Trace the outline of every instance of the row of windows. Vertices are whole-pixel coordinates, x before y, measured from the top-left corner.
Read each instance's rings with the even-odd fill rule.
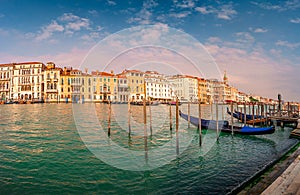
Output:
[[[167,89],[163,90],[164,89],[158,89],[158,92],[165,91],[163,92],[167,92]],[[157,92],[157,89],[150,88],[151,91],[153,91]],[[147,88],[147,91],[149,91],[149,88]],[[170,91],[169,89],[168,91]]]
[[[147,96],[151,95],[152,96],[158,96],[163,97],[161,96],[167,97],[171,95],[169,93],[168,96],[165,92],[165,94],[158,93],[160,94],[154,93],[147,93]]]
[[[166,87],[164,88],[169,87],[165,84],[158,84],[158,87]],[[152,83],[147,83],[147,86],[153,86],[157,87],[157,84],[152,85],[154,84]]]
[[[136,80],[136,84],[140,83],[139,82],[139,80]],[[132,79],[131,83],[134,83],[134,79]],[[140,80],[141,85],[143,82],[143,80]]]
[[[101,83],[103,79],[103,82],[109,82],[112,80],[110,78],[102,77],[104,78],[100,77],[99,80]],[[115,78],[113,80],[115,84],[117,81],[117,79]],[[94,77],[93,81],[94,79],[94,82],[96,82],[96,78]]]
[[[83,77],[82,79],[78,78],[68,78],[67,81],[68,85],[75,84],[80,84],[84,85],[85,84],[85,80]],[[61,80],[61,85],[64,85],[65,81],[65,80],[63,77]],[[91,80],[89,77],[88,82],[89,87],[91,84]]]
[[[131,76],[138,76],[142,77],[144,75],[141,73],[131,73]]]
[[[54,79],[57,79],[57,75],[58,74],[54,73]],[[50,79],[50,73],[47,74],[47,79]]]
[[[6,83],[2,83],[1,85],[0,83],[0,91],[3,90],[8,90],[9,88],[8,83],[4,84]]]
[[[0,74],[0,79],[4,79],[9,78],[9,72],[4,73],[6,72]]]
[[[38,74],[42,71],[38,68],[39,69],[21,69],[23,70],[19,69],[19,75],[28,75],[37,73]]]

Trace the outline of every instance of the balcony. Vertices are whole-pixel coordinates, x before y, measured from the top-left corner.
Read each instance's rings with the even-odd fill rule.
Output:
[[[72,94],[81,94],[81,91],[79,90],[76,90],[72,91]]]
[[[71,86],[82,86],[81,83],[71,83]]]
[[[48,93],[58,93],[58,90],[56,89],[45,89],[45,92]]]

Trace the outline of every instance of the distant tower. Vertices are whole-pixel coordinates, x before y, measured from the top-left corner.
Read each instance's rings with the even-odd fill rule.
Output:
[[[224,84],[226,84],[227,86],[228,82],[228,78],[226,74],[226,71],[224,71],[224,75],[223,80]]]

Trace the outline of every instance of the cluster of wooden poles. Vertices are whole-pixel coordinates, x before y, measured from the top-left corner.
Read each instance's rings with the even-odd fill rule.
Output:
[[[267,119],[268,115],[273,115],[278,112],[277,105],[273,104],[253,103],[238,103],[230,102],[230,109],[233,114],[234,111],[234,107],[236,104],[236,110],[241,112],[239,113],[244,113],[244,119],[242,119],[242,115],[239,116],[241,117],[239,120],[244,122],[245,126],[247,123],[246,115],[247,113],[247,105],[248,107],[248,115],[252,110],[251,116],[252,114],[252,124],[248,122],[251,125],[255,126],[255,115],[260,116],[263,118]],[[202,135],[201,122],[202,114],[201,107],[201,103],[199,100],[198,105],[198,117],[199,145],[202,146]],[[147,136],[147,112],[146,101],[144,98],[143,103],[143,114],[144,134],[145,140]],[[177,97],[176,101],[175,124],[176,131],[176,135],[178,135],[179,121],[179,102]],[[219,104],[215,104],[216,106],[215,108],[216,114],[215,118],[216,124],[217,141],[219,138],[219,118],[218,114]],[[128,131],[129,129],[128,135],[131,136],[131,106],[129,100],[128,105]],[[108,110],[108,136],[112,135],[111,134],[111,103],[109,103]],[[169,123],[171,132],[173,128],[172,109],[172,105],[169,105]],[[152,135],[152,119],[151,106],[148,106],[149,110],[150,135]],[[192,103],[188,102],[188,128],[190,128],[190,109]],[[231,130],[233,135],[233,125],[234,121],[231,113]],[[213,104],[211,104],[211,118],[213,121]],[[222,105],[222,120],[224,120],[224,109]],[[267,120],[265,122],[261,121],[261,126],[266,124]],[[243,105],[242,107],[238,105]]]
[[[176,101],[175,122],[176,138],[177,138],[176,142],[178,142],[178,138],[179,120],[179,102],[177,97]],[[147,111],[146,102],[144,98],[143,105],[143,116],[144,132],[144,136],[147,137]],[[202,145],[202,139],[201,118],[201,104],[200,101],[198,105],[199,111],[199,123],[198,127],[200,139],[199,144]],[[108,136],[112,135],[111,134],[111,111],[112,111],[111,107],[111,103],[109,103],[108,106]],[[131,136],[131,106],[129,101],[128,104],[128,135]],[[169,126],[171,132],[173,130],[172,105],[169,105]],[[151,106],[148,106],[149,110],[150,135],[152,135],[152,119]],[[188,128],[190,128],[190,103],[188,103],[188,117],[189,115],[188,124]],[[216,120],[217,120],[218,123],[218,117]]]

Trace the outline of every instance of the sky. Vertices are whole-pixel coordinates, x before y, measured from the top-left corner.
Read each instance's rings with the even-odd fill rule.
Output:
[[[121,66],[114,71],[118,72],[122,68],[139,67],[135,64],[129,65],[131,61],[124,61],[124,55],[140,56],[140,49],[127,50],[132,46],[136,46],[136,41],[140,34],[136,33],[134,39],[124,36],[124,28],[130,37],[130,29],[143,25],[154,25],[155,27],[143,32],[142,37],[148,41],[141,43],[149,43],[153,41],[156,45],[163,41],[156,36],[163,36],[165,33],[157,33],[157,30],[172,32],[167,41],[169,44],[167,49],[156,48],[154,53],[147,47],[147,56],[152,55],[149,60],[160,67],[166,62],[155,62],[155,56],[160,59],[176,50],[175,54],[181,56],[196,55],[206,51],[216,64],[221,75],[225,70],[229,79],[229,84],[246,93],[276,99],[279,92],[286,101],[300,101],[300,76],[300,0],[274,1],[260,1],[256,0],[244,1],[162,0],[134,0],[130,1],[118,0],[79,0],[75,1],[65,0],[40,1],[36,0],[0,0],[0,63],[5,63],[31,61],[52,62],[61,67],[68,66],[81,68],[91,51],[107,40],[114,40],[110,50],[114,50],[118,47],[123,49],[119,59],[113,61]],[[194,42],[202,43],[204,50],[192,50],[184,49]],[[183,63],[177,67],[187,70],[187,74],[193,74],[192,66]],[[122,34],[127,41],[118,42],[116,38]],[[189,37],[189,42],[183,42],[182,36]],[[184,51],[183,55],[177,50]],[[171,47],[172,40],[175,44]],[[144,61],[139,63],[145,65]],[[102,48],[107,50],[107,46]],[[88,71],[92,71],[92,66]],[[200,70],[205,71],[205,67]]]

